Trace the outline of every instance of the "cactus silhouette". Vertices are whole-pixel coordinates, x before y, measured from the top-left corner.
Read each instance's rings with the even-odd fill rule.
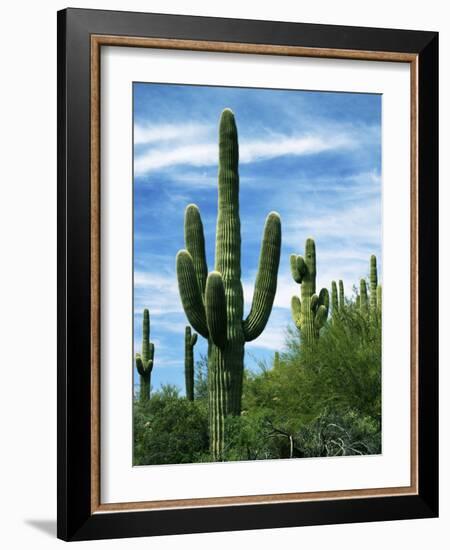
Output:
[[[186,396],[187,400],[194,401],[194,347],[197,341],[198,336],[196,333],[192,334],[190,326],[186,326],[185,331],[185,374]]]
[[[154,343],[149,342],[150,332],[150,318],[148,309],[144,309],[143,316],[142,352],[141,354],[137,353],[136,356],[136,367],[140,377],[140,401],[143,402],[148,401],[150,397],[150,391],[151,373],[153,369],[154,359]]]
[[[297,296],[293,296],[291,302],[292,317],[297,327],[301,332],[302,338],[306,343],[310,344],[318,339],[320,330],[323,326],[328,316],[329,304],[329,294],[327,289],[322,288],[318,296],[316,293],[316,254],[315,243],[312,238],[308,238],[305,245],[305,257],[293,253],[290,258],[292,276],[295,282],[301,285],[301,299]]]
[[[249,315],[243,321],[243,290],[241,280],[241,244],[239,206],[238,138],[234,114],[230,109],[225,109],[221,115],[219,131],[218,210],[215,252],[215,270],[208,274],[202,221],[198,207],[190,204],[185,211],[185,249],[177,253],[177,276],[180,295],[184,310],[191,325],[198,333],[208,340],[208,379],[210,444],[213,460],[223,459],[225,435],[224,428],[226,416],[240,415],[241,407],[244,358],[244,344],[258,337],[264,329],[270,314],[275,296],[281,244],[281,223],[279,214],[271,212],[266,219],[252,304]]]

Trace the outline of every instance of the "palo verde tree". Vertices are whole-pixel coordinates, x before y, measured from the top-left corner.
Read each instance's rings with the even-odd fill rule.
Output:
[[[149,341],[150,335],[150,318],[148,309],[144,309],[143,316],[142,352],[141,354],[137,353],[136,356],[136,367],[140,377],[140,401],[143,402],[148,401],[150,397],[151,373],[153,369],[154,359],[154,344]]]
[[[185,214],[185,249],[177,253],[177,275],[180,295],[184,310],[191,325],[198,333],[208,340],[208,390],[210,439],[211,453],[214,460],[222,460],[225,438],[225,418],[240,415],[241,409],[245,343],[253,340],[261,334],[265,327],[271,311],[276,291],[281,243],[281,220],[277,213],[271,212],[266,219],[251,310],[247,318],[243,319],[244,300],[241,279],[241,242],[239,208],[238,141],[237,129],[233,112],[226,108],[221,115],[219,131],[218,210],[215,253],[215,270],[208,274],[203,227],[198,207],[192,204],[187,207]]]

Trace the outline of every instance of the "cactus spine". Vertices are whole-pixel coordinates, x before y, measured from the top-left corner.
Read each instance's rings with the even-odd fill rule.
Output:
[[[226,108],[221,115],[219,133],[218,209],[216,235],[215,258],[215,270],[208,274],[202,222],[197,205],[188,205],[185,215],[185,249],[177,253],[177,274],[180,296],[187,318],[194,329],[208,340],[208,377],[210,441],[211,452],[214,460],[222,460],[224,447],[224,423],[227,416],[240,414],[241,408],[244,350],[245,343],[258,337],[265,327],[271,311],[276,290],[281,243],[281,224],[279,215],[271,212],[266,220],[252,305],[248,317],[243,321],[243,290],[241,280],[240,252],[241,244],[239,208],[238,139],[234,113]]]
[[[186,398],[190,401],[194,401],[194,347],[197,341],[198,336],[195,332],[192,335],[190,326],[186,326],[185,331],[185,376],[186,394]]]
[[[316,254],[315,243],[312,238],[308,238],[305,245],[305,257],[298,255],[292,254],[290,258],[292,275],[295,282],[301,285],[301,299],[297,296],[293,296],[291,302],[292,317],[297,327],[301,332],[303,340],[309,345],[318,339],[320,330],[323,326],[328,316],[329,304],[329,294],[327,289],[322,288],[318,297],[316,293]]]
[[[136,367],[140,377],[140,401],[143,402],[148,401],[150,397],[150,391],[151,373],[153,368],[154,352],[154,343],[149,342],[150,332],[150,323],[149,310],[144,308],[143,317],[142,354],[136,353]]]

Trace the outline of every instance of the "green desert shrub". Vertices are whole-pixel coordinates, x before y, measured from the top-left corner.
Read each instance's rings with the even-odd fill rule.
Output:
[[[206,459],[209,445],[208,434],[208,419],[207,410],[204,403],[200,401],[191,401],[179,396],[178,390],[173,386],[163,386],[160,391],[154,392],[148,402],[142,403],[135,401],[134,406],[134,454],[133,461],[134,465],[165,464],[173,464],[199,462]]]

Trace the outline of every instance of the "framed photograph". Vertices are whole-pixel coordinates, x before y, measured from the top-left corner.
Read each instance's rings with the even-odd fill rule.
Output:
[[[350,27],[75,9],[58,12],[58,535],[64,541],[433,517],[438,515],[438,285],[438,34],[433,32]]]

